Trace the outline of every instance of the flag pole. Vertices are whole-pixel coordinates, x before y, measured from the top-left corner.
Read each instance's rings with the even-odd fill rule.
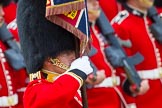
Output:
[[[88,103],[86,89],[86,84],[84,80],[83,83],[83,84],[81,88],[80,87],[81,92],[82,102],[83,108],[88,108]],[[76,49],[80,49],[80,47],[79,47],[77,38],[75,38]],[[80,54],[78,50],[75,51],[76,55],[76,58],[80,57]]]

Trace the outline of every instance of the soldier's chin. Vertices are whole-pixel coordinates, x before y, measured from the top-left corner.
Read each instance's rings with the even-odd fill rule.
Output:
[[[154,0],[140,0],[145,4],[146,4],[148,8],[152,6],[153,6],[154,2]]]
[[[100,14],[100,10],[88,10],[88,13],[95,15],[99,15]]]
[[[148,2],[147,5],[148,7],[152,7],[154,3],[152,2]]]
[[[88,11],[89,14],[92,14],[90,15],[97,19],[100,15],[101,10],[100,12],[100,10],[95,11],[97,10],[93,11]]]

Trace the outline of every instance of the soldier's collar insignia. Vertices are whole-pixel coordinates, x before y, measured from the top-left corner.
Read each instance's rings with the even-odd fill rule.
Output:
[[[41,79],[41,75],[39,70],[38,72],[29,74],[30,82],[37,79]]]

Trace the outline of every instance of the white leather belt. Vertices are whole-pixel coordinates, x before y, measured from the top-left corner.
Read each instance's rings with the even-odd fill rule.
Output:
[[[162,68],[155,68],[157,69],[146,70],[138,71],[139,76],[143,79],[158,79],[162,78]]]
[[[8,107],[13,106],[17,104],[18,104],[18,95],[16,94],[9,96],[4,96],[0,97],[0,107]]]
[[[117,76],[113,76],[115,77],[108,77],[104,80],[102,80],[104,81],[99,84],[94,86],[94,88],[105,87],[112,87],[116,86],[120,84],[120,78]]]

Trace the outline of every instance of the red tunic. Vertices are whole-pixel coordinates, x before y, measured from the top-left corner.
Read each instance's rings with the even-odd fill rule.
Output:
[[[158,7],[158,9],[157,7],[158,13],[162,13],[162,7]]]
[[[12,108],[23,108],[23,102],[22,100],[23,94],[27,84],[27,74],[25,69],[22,69],[17,71],[12,68],[5,57],[4,53],[8,48],[4,42],[0,41],[0,77],[1,75],[0,82],[0,107],[4,107],[4,106]],[[12,31],[12,28],[10,28],[8,29]],[[11,100],[11,102],[7,101],[10,100]],[[17,40],[15,37],[15,40]],[[12,35],[14,36],[16,35]]]
[[[9,106],[7,107],[11,106],[8,102],[4,102],[2,101],[6,101],[9,96],[13,96],[15,93],[15,102],[14,100],[13,105],[16,105],[18,101],[16,90],[16,82],[14,77],[14,73],[16,73],[10,66],[6,59],[4,55],[4,51],[5,47],[3,43],[2,42],[1,40],[0,43],[0,78],[1,76],[0,81],[0,107]],[[5,96],[5,99],[4,99],[1,97]],[[4,103],[1,103],[2,102]]]
[[[28,81],[28,76],[26,70],[27,69],[22,69],[17,71],[12,68],[8,62],[4,55],[5,50],[9,49],[8,48],[1,40],[0,43],[0,56],[1,54],[0,61],[0,77],[1,75],[0,82],[0,108],[3,106],[15,108],[23,108],[23,95],[24,91],[26,88]],[[14,38],[15,41],[16,39],[17,44],[19,44],[19,40],[16,21],[15,19],[16,17],[16,11],[17,5],[13,2],[12,1],[9,5],[3,8],[5,15],[4,14],[5,23],[7,23],[7,27],[12,34]],[[11,104],[12,102],[11,103],[6,100],[10,100],[10,98],[12,98],[11,101],[13,101],[13,104]],[[4,100],[3,98],[2,100],[2,96],[5,96]],[[1,101],[4,104],[2,105],[1,106]]]
[[[162,19],[162,7],[157,7],[157,10],[159,14],[161,19]]]
[[[16,14],[17,4],[16,4],[12,2],[9,4],[9,5],[3,8],[5,14],[4,17],[5,21],[7,24],[14,20],[16,16]]]
[[[129,12],[125,10],[121,12],[112,20],[113,26],[115,30],[119,37],[123,40],[130,40],[132,44],[133,45],[129,48],[127,47],[123,47],[125,48],[128,55],[132,55],[138,52],[142,54],[144,58],[144,61],[136,66],[136,68],[141,78],[150,80],[149,81],[150,88],[149,91],[145,94],[140,96],[140,95],[134,98],[128,97],[128,95],[124,94],[128,103],[129,103],[133,100],[135,104],[136,102],[137,108],[162,108],[161,99],[162,101],[162,85],[160,79],[161,64],[162,52],[162,48],[161,44],[158,43],[150,32],[149,28],[150,22],[150,20],[143,14],[133,9],[133,13]]]
[[[114,88],[115,87],[117,86],[113,85],[112,79],[111,81],[107,82],[106,86],[104,85],[99,87],[95,87],[93,88],[87,89],[87,93],[89,108],[121,108],[121,102],[120,98],[117,93]],[[93,29],[91,26],[92,43],[93,46],[97,49],[97,53],[94,55],[90,57],[90,58],[93,63],[97,68],[99,70],[105,70],[105,74],[107,79],[110,78],[112,78],[112,71],[114,71],[107,61],[105,55],[103,51],[104,49],[105,44],[102,37],[99,33],[97,26],[93,26]]]
[[[121,9],[120,10],[121,6],[118,2],[117,4],[117,0],[99,0],[99,3],[101,7],[105,13],[105,14],[110,21],[114,18]]]
[[[26,90],[24,94],[24,108],[82,108],[82,104],[80,95],[77,91],[79,90],[80,84],[73,76],[66,74],[63,75],[59,77],[53,82],[49,82],[43,79],[35,80],[29,83]]]

